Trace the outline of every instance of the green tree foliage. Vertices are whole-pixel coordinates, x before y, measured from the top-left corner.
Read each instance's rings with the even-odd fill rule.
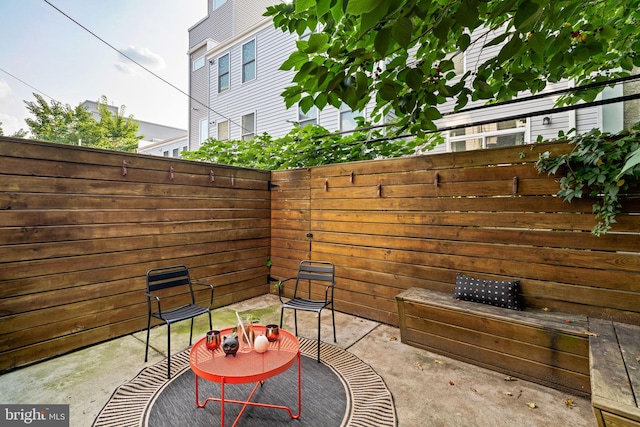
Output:
[[[238,140],[221,141],[209,138],[197,151],[182,153],[183,158],[267,170],[298,168],[362,160],[396,157],[414,154],[417,148],[436,144],[441,141],[439,135],[432,135],[429,140],[419,138],[388,140],[383,143],[376,143],[376,139],[384,137],[380,131],[358,132],[344,136],[336,134],[330,134],[328,130],[320,126],[309,125],[303,128],[296,126],[288,134],[281,138],[273,138],[267,134],[259,135],[250,141]]]
[[[91,113],[80,104],[73,108],[69,105],[64,105],[56,101],[49,103],[40,95],[34,93],[35,101],[25,101],[28,110],[34,117],[25,120],[34,139],[74,145],[78,145],[115,150],[132,152],[136,150],[138,141],[142,138],[138,136],[138,123],[134,121],[132,116],[124,117],[125,107],[123,106],[115,113],[109,110],[106,96],[102,97],[98,104],[98,112],[100,116],[100,121],[96,120]]]
[[[392,110],[397,116],[400,131],[421,135],[427,130],[435,129],[434,120],[441,118],[440,105],[453,100],[458,111],[471,100],[501,101],[510,99],[522,91],[540,92],[549,84],[567,78],[574,79],[576,85],[606,81],[614,77],[627,76],[634,66],[640,66],[640,31],[640,0],[609,2],[598,0],[572,1],[522,0],[295,0],[270,7],[267,11],[277,28],[300,35],[312,31],[308,39],[297,41],[297,47],[280,69],[296,71],[293,82],[283,93],[287,106],[291,106],[298,102],[305,112],[314,105],[321,109],[328,104],[339,107],[342,102],[359,111],[373,99],[378,120]],[[496,53],[472,64],[475,71],[459,75],[454,72],[454,58],[473,47]],[[560,102],[567,103],[594,99],[600,88],[564,97]]]

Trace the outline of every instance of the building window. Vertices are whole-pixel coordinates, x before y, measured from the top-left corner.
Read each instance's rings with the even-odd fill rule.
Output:
[[[203,56],[201,56],[193,60],[192,67],[192,71],[195,71],[205,66],[205,57]]]
[[[242,116],[242,140],[250,140],[254,138],[255,134],[255,113],[250,113]]]
[[[449,133],[449,140],[451,151],[464,151],[478,149],[520,145],[525,144],[525,136],[527,121],[523,119],[519,120],[512,120],[477,126],[468,127],[454,130]]]
[[[219,121],[217,125],[217,139],[221,141],[225,141],[229,139],[229,122],[227,121]]]
[[[163,156],[165,157],[169,157],[169,151],[163,151]]]
[[[188,151],[188,146],[183,146],[181,152],[181,153],[184,152]]]
[[[200,123],[199,140],[199,145],[201,145],[207,140],[208,136],[208,121],[205,117],[205,119],[201,119],[199,123]]]
[[[230,63],[229,54],[221,56],[218,60],[218,91],[219,93],[223,91],[228,90],[230,86]]]
[[[242,83],[252,80],[256,78],[256,62],[255,39],[242,46]]]
[[[224,4],[228,0],[213,0],[213,8],[214,10],[218,8]]]
[[[362,111],[354,111],[350,109],[347,105],[343,103],[340,108],[340,130],[343,131],[355,130],[357,128],[357,124],[356,117],[362,116]]]
[[[304,113],[300,107],[298,107],[298,122],[300,129],[310,124],[317,124],[318,120],[318,111],[315,105],[308,112]]]
[[[172,151],[172,157],[177,158],[179,157],[179,148],[174,148]]]

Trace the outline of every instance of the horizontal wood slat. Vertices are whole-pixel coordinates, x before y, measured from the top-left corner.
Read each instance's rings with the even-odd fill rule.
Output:
[[[146,326],[145,273],[152,268],[183,264],[189,268],[192,277],[216,286],[214,306],[224,305],[266,292],[267,262],[270,251],[271,194],[269,190],[270,172],[47,143],[0,138],[0,291],[0,372],[9,369],[142,329]],[[164,309],[185,303],[184,295],[171,294]],[[208,296],[196,287],[196,299],[208,305]]]
[[[529,307],[606,318],[640,325],[640,232],[640,193],[629,194],[622,202],[622,212],[610,233],[596,238],[590,232],[596,221],[591,211],[594,199],[585,198],[566,203],[556,196],[560,177],[539,174],[534,165],[540,153],[568,153],[573,147],[564,143],[545,144],[321,166],[305,170],[272,172],[272,182],[282,184],[272,190],[272,276],[278,278],[279,263],[305,257],[305,244],[309,243],[311,259],[333,261],[336,266],[336,306],[349,307],[377,320],[397,322],[397,316],[386,315],[396,295],[405,289],[417,287],[452,293],[457,272],[488,279],[520,279],[524,304]]]

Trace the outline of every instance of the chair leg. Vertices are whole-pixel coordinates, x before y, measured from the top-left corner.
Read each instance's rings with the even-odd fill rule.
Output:
[[[171,378],[170,374],[171,368],[171,359],[170,340],[170,323],[167,323],[167,338],[168,346],[167,344],[168,364],[167,379]]]
[[[297,311],[298,310],[294,309],[294,318],[295,332],[295,336],[298,336],[297,319]]]
[[[280,323],[279,327],[282,328],[283,322],[284,311],[284,307],[282,307],[281,310]]]
[[[192,316],[191,321],[190,335],[189,346],[193,345],[192,344],[192,337],[193,331],[194,319]]]
[[[332,313],[333,331],[334,339],[334,343],[337,342],[336,335],[335,321],[335,317],[334,313],[333,304],[331,308]]]
[[[318,331],[317,350],[317,362],[320,363],[320,355],[321,335],[321,311],[319,311],[318,314]]]
[[[145,356],[145,364],[148,360],[148,353],[150,334],[150,329],[151,317],[149,314],[148,318],[147,333],[146,343]]]
[[[212,330],[212,320],[211,311],[208,312],[209,320],[209,330]]]

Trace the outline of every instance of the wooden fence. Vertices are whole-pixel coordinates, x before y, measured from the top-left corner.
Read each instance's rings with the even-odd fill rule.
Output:
[[[540,152],[562,153],[572,148],[567,143],[527,146],[315,167],[311,170],[281,171],[272,173],[272,222],[271,275],[275,278],[288,277],[294,273],[299,259],[310,258],[335,262],[337,275],[336,308],[342,311],[396,325],[398,320],[395,296],[409,287],[422,287],[453,294],[456,272],[487,278],[520,278],[525,306],[613,319],[640,325],[640,198],[629,197],[624,204],[624,213],[618,216],[613,232],[596,238],[589,233],[595,222],[591,209],[593,200],[576,200],[569,204],[554,196],[560,186],[557,178],[539,174],[533,165]]]
[[[554,196],[558,188],[557,179],[538,174],[532,164],[542,151],[567,152],[567,144],[549,144],[324,166],[298,170],[267,172],[0,137],[0,372],[146,328],[145,272],[152,267],[186,263],[196,277],[216,285],[216,307],[269,292],[267,277],[280,278],[293,276],[301,259],[333,260],[337,267],[336,309],[397,326],[396,295],[413,285],[453,293],[456,271],[488,278],[521,278],[525,305],[606,318],[640,325],[640,197],[628,197],[613,232],[598,238],[588,232],[595,223],[591,210],[592,200],[577,200],[569,205]]]
[[[267,261],[270,248],[270,217],[269,172],[225,167],[171,159],[4,138],[0,139],[0,371],[49,357],[146,328],[145,272],[150,268],[179,264],[188,265],[193,277],[216,284],[215,305],[220,306],[266,293]]]

